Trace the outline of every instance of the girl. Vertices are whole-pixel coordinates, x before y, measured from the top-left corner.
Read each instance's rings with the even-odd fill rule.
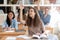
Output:
[[[4,22],[3,27],[4,32],[5,31],[14,29],[18,29],[17,21],[13,18],[15,18],[15,15],[13,11],[9,11],[7,15],[6,21]]]

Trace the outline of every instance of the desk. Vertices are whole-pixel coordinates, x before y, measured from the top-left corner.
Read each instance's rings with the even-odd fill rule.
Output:
[[[6,40],[7,36],[6,36],[2,38],[0,39],[2,40]],[[26,39],[20,38],[16,38],[16,40],[24,40]]]
[[[9,36],[13,36],[24,35],[26,33],[24,32],[0,32],[0,37]]]
[[[26,39],[20,38],[16,38],[16,40],[49,40],[47,39]],[[7,40],[5,39],[9,36],[4,36],[6,37],[1,38],[1,40]]]

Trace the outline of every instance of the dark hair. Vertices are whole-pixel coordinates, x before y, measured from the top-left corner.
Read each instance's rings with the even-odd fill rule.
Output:
[[[8,24],[8,28],[11,24],[11,22],[8,16],[10,12],[13,14],[13,18],[12,19],[16,18],[15,17],[15,15],[13,11],[9,11],[7,15],[6,23]]]
[[[29,10],[32,9],[33,9],[36,14],[35,15],[34,19],[32,19],[29,15],[28,13],[28,15],[27,22],[26,22],[28,26],[31,26],[32,23],[34,27],[38,26],[38,25],[42,24],[37,13],[39,13],[35,10],[37,9],[35,9],[31,7],[30,6]],[[33,24],[32,22],[33,20]]]
[[[22,11],[23,15],[25,15],[27,13],[28,9],[26,6]],[[18,13],[19,18],[20,16],[20,9],[18,9],[18,12],[17,10]]]
[[[28,8],[27,7],[23,7],[25,8],[22,10],[23,18],[24,21],[26,19],[26,15],[24,15],[28,12]],[[20,22],[20,9],[18,9],[18,14],[17,21]]]
[[[32,9],[33,9],[36,14],[35,15],[34,19],[33,19],[29,16],[29,12],[28,14],[27,21],[26,20],[26,25],[29,27],[40,27],[40,30],[42,34],[44,31],[42,22],[38,14],[38,11],[35,9],[31,7],[30,6],[29,10]]]
[[[34,0],[34,2],[35,2],[39,0]]]

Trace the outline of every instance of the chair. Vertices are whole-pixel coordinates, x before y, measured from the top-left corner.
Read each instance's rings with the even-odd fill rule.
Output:
[[[18,30],[22,30],[23,28],[23,24],[18,24]]]
[[[22,24],[18,24],[18,30],[26,31],[25,32],[25,34],[28,35],[28,26],[25,26],[24,28],[24,24],[20,23]]]

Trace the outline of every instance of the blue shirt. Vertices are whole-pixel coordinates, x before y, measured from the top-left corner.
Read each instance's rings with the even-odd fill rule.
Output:
[[[9,26],[12,28],[16,28],[14,29],[18,30],[18,25],[17,20],[13,19],[12,20],[12,24]],[[6,21],[5,21],[2,26],[4,27],[2,28],[7,27],[8,27],[8,25]]]
[[[45,25],[50,22],[51,15],[50,17],[49,13],[46,17],[44,17],[45,13],[44,15],[42,10],[40,11],[38,11],[41,19],[42,19],[42,20],[44,24]]]

